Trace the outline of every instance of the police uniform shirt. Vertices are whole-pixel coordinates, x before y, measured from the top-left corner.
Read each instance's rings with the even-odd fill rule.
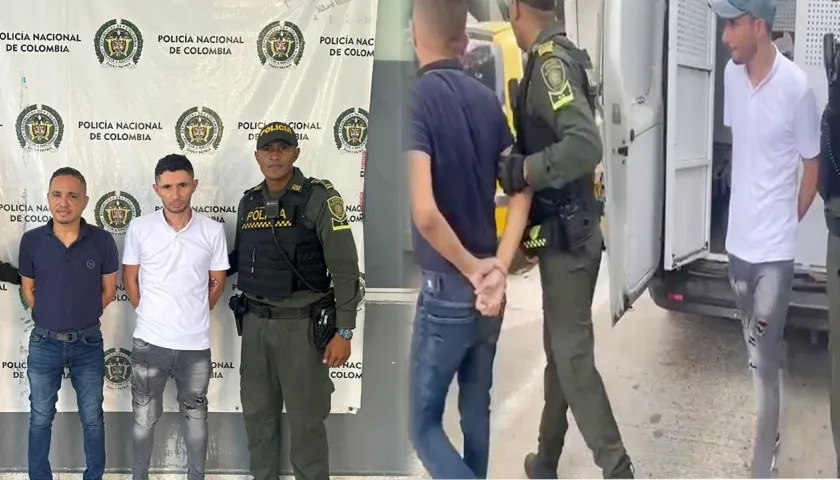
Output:
[[[516,132],[524,140],[522,147],[527,155],[525,161],[526,181],[536,190],[547,188],[562,188],[571,182],[592,174],[602,157],[602,145],[600,134],[588,96],[590,87],[584,69],[585,54],[569,42],[569,48],[560,47],[554,39],[558,36],[565,36],[565,28],[560,24],[555,22],[543,29],[529,53],[529,63],[532,67],[530,81],[523,93],[527,104],[517,106],[523,119],[522,132]],[[548,144],[543,137],[549,136],[561,138],[556,143]],[[539,128],[539,124],[550,128]]]

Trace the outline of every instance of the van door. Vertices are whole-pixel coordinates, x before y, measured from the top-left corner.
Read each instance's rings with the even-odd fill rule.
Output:
[[[713,165],[712,161],[714,122],[714,102],[717,22],[707,0],[681,0],[671,2],[668,18],[668,61],[666,119],[665,242],[664,269],[672,270],[706,256],[710,248]]]
[[[664,189],[662,61],[664,53],[665,0],[602,0],[601,25],[602,44],[600,78],[602,84],[604,159],[606,194],[605,231],[610,287],[610,300],[613,323],[617,322],[644,291],[660,265]]]

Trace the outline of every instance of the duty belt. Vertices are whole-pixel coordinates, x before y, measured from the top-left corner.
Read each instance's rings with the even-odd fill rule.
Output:
[[[260,318],[273,319],[300,319],[311,317],[312,306],[300,307],[280,307],[262,303],[246,297],[247,307],[247,311]]]
[[[64,342],[72,343],[77,341],[81,338],[100,331],[101,323],[97,322],[95,325],[79,330],[57,332],[42,327],[36,326],[32,329],[35,333]]]

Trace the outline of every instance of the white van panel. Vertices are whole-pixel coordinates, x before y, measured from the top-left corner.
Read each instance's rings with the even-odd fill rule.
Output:
[[[664,191],[661,180],[663,175],[662,66],[664,35],[664,0],[603,0],[603,22],[600,29],[603,40],[602,60],[604,165],[606,185],[606,239],[610,286],[610,300],[613,323],[617,322],[645,290],[659,265]]]
[[[671,2],[669,10],[669,24],[666,129],[665,226],[664,269],[672,270],[706,256],[710,248],[712,188],[712,147],[714,132],[715,76],[717,20],[706,0],[681,0]]]
[[[840,3],[832,0],[785,0],[784,3],[795,3],[795,21],[796,29],[793,36],[794,44],[794,62],[805,71],[815,92],[821,112],[828,101],[827,84],[823,60],[823,35],[830,32],[840,36]],[[817,195],[808,213],[800,223],[796,248],[796,263],[805,268],[821,272],[825,272],[826,241],[828,233],[825,223],[823,210],[824,206],[821,197]],[[791,23],[790,15],[791,5],[785,5],[785,23],[776,26],[773,30],[778,30]],[[782,5],[780,4],[778,18],[782,12]]]

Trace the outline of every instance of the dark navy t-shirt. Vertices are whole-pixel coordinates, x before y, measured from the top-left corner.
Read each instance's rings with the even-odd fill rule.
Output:
[[[440,211],[467,250],[477,257],[494,256],[496,249],[495,198],[498,162],[502,151],[514,142],[496,93],[463,71],[460,63],[454,60],[446,60],[427,65],[419,71],[411,92],[409,150],[417,150],[430,155],[434,197]],[[454,272],[455,267],[434,250],[422,236],[412,221],[412,236],[416,261],[421,268],[438,272]]]
[[[104,229],[88,224],[82,219],[79,237],[70,247],[65,247],[53,233],[53,221],[24,233],[21,239],[18,266],[20,275],[35,280],[35,303],[32,316],[36,326],[59,332],[83,329],[95,325],[103,312],[102,305],[102,276],[117,273],[119,266],[119,254],[113,236]]]

